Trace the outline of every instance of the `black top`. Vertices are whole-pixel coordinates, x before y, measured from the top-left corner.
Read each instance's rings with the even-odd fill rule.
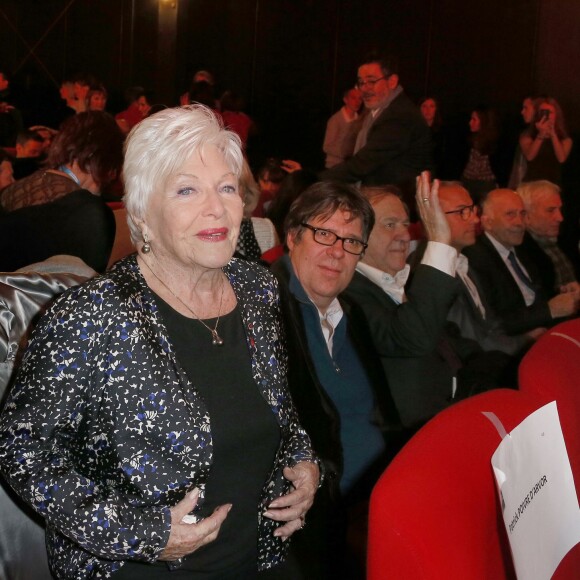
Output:
[[[86,190],[80,189],[51,202],[25,207],[0,215],[0,271],[12,271],[46,259],[54,255],[63,254],[77,256],[96,271],[103,272],[106,268],[115,237],[115,220],[112,210],[104,203],[102,199]]]
[[[186,558],[181,569],[188,571],[187,578],[243,578],[247,569],[250,578],[257,572],[258,523],[256,510],[264,484],[272,468],[280,439],[280,431],[274,415],[259,391],[252,376],[251,362],[241,317],[238,307],[220,318],[218,332],[225,343],[221,346],[212,345],[212,335],[199,321],[182,316],[156,295],[156,300],[174,346],[177,358],[192,383],[202,396],[209,412],[213,442],[213,461],[206,488],[205,501],[198,516],[207,517],[220,505],[231,502],[233,506],[222,526],[217,539]],[[153,572],[151,565],[127,562],[116,578],[144,578],[143,566]],[[155,578],[177,577],[175,572],[169,572],[164,562],[153,565]],[[204,320],[210,328],[214,328],[216,319]]]

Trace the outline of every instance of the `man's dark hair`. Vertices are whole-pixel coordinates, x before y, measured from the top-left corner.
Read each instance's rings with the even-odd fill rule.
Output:
[[[44,139],[40,134],[33,130],[27,129],[23,129],[18,132],[16,139],[16,144],[23,146],[28,142],[32,140],[40,143],[44,143]]]
[[[299,241],[305,228],[300,224],[307,223],[314,218],[329,219],[336,211],[340,210],[350,213],[350,221],[360,218],[363,226],[362,230],[363,240],[366,242],[374,225],[374,211],[370,204],[356,187],[340,182],[322,181],[309,186],[293,203],[285,220],[285,232],[296,230],[296,240]]]
[[[104,111],[87,111],[72,116],[64,121],[50,148],[47,163],[48,167],[55,169],[64,164],[71,163],[76,160],[81,170],[92,175],[93,179],[100,185],[106,184],[116,177],[122,165],[123,159],[123,137],[113,117]]]
[[[373,51],[368,53],[361,62],[359,66],[369,64],[375,63],[379,65],[384,76],[388,77],[394,74],[399,75],[398,59],[391,55],[387,55],[377,51]]]

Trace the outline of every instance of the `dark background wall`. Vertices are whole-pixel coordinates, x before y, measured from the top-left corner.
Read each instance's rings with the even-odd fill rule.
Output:
[[[561,101],[573,134],[580,130],[580,78],[576,71],[580,47],[580,3],[569,0],[490,0],[478,3],[461,0],[139,0],[2,0],[0,7],[0,68],[13,72],[14,90],[31,122],[38,122],[58,100],[58,87],[63,76],[86,70],[100,78],[111,92],[110,107],[113,112],[123,109],[122,90],[136,83],[155,90],[158,101],[176,105],[196,69],[204,68],[213,71],[221,88],[233,88],[247,97],[249,113],[257,120],[262,132],[254,145],[254,156],[273,154],[297,159],[314,166],[322,163],[320,148],[326,120],[340,105],[341,92],[355,81],[358,59],[371,48],[380,47],[399,56],[401,82],[413,99],[428,93],[438,95],[448,119],[464,121],[471,107],[482,102],[498,108],[507,127],[519,123],[518,112],[523,95],[549,93]]]

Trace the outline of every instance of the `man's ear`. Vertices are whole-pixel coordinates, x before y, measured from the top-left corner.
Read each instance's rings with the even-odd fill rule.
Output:
[[[387,82],[390,90],[394,89],[398,86],[399,82],[399,78],[397,74],[392,74],[387,78]]]
[[[297,231],[294,229],[288,232],[286,236],[286,244],[289,250],[291,252],[296,244],[296,241]]]
[[[482,229],[486,231],[489,230],[493,217],[493,215],[487,214],[481,214],[480,217],[480,221]]]

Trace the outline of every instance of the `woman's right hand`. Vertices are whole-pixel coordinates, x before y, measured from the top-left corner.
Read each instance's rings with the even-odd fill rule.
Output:
[[[195,489],[171,509],[171,528],[169,540],[159,559],[165,561],[173,561],[183,557],[193,552],[216,539],[222,524],[231,509],[232,504],[225,504],[217,507],[211,515],[198,523],[184,523],[182,519],[193,510],[197,503],[199,496],[199,490]]]

